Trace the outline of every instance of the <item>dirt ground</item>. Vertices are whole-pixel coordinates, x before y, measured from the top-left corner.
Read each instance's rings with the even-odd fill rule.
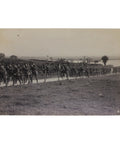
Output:
[[[11,87],[1,87],[0,90],[0,114],[3,115],[119,115],[120,113],[120,75],[112,75],[110,76],[95,77],[87,78],[83,78],[75,80],[66,80],[61,82],[51,82],[44,84],[35,84],[19,86]]]

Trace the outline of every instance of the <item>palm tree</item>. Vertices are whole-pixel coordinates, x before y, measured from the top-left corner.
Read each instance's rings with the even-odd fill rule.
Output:
[[[106,64],[109,59],[107,56],[104,56],[100,59],[103,61],[104,65],[106,65]]]

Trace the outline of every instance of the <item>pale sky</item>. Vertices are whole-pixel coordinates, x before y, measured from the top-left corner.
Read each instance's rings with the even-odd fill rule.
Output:
[[[5,55],[9,56],[15,54],[13,55],[22,56],[38,56],[36,57],[43,56],[94,56],[101,56],[105,55],[112,56],[120,56],[120,29],[0,29],[0,54],[1,52],[5,53]]]

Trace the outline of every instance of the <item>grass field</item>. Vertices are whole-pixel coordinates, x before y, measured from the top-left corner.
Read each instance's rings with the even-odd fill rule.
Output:
[[[1,87],[0,90],[0,114],[3,115],[119,115],[120,113],[120,75],[111,75],[109,76],[95,77],[87,78],[83,78],[76,80],[67,80],[59,82],[58,81],[54,82],[45,83],[39,84],[33,84],[20,86],[10,87]]]

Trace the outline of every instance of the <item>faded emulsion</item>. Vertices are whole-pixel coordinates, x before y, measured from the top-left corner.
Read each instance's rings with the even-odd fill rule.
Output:
[[[0,29],[0,115],[119,115],[120,113],[120,74],[120,29]]]

